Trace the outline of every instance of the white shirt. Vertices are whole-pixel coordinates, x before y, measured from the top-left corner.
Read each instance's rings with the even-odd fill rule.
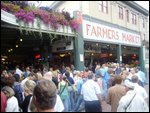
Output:
[[[18,67],[16,70],[16,74],[19,74],[21,78],[21,74],[23,74],[23,73]]]
[[[56,103],[54,108],[56,112],[62,112],[64,110],[64,106],[61,99],[59,95],[57,95]]]
[[[134,84],[134,90],[136,93],[137,94],[138,94],[144,98],[144,99],[148,98],[148,97],[147,93],[143,87],[136,83],[132,83]]]
[[[149,112],[149,109],[146,102],[145,101],[140,95],[136,94],[134,98],[128,107],[126,111],[127,112]],[[132,91],[128,91],[127,94],[120,99],[119,104],[117,110],[117,112],[125,112],[125,109],[133,97],[135,93],[135,92],[131,90]]]
[[[70,76],[73,80],[73,75],[70,71]],[[65,73],[63,73],[63,76],[65,76]]]
[[[17,98],[14,96],[13,96],[7,100],[7,105],[5,110],[7,111],[5,112],[19,112],[19,107]]]
[[[83,99],[86,101],[91,101],[98,100],[97,94],[100,94],[101,92],[99,86],[95,81],[91,79],[92,80],[89,80],[83,84],[81,91],[82,96],[83,94]]]
[[[28,82],[28,77],[26,78],[25,79],[21,81],[21,85],[24,90],[24,85],[27,80]]]

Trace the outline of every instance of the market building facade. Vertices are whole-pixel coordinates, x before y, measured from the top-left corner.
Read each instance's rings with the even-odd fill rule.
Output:
[[[62,10],[70,12],[77,19],[80,24],[80,28],[78,32],[78,37],[74,39],[75,47],[74,45],[75,56],[74,60],[75,66],[77,70],[83,70],[85,65],[89,65],[95,63],[93,62],[98,62],[102,63],[107,62],[116,62],[120,63],[137,64],[141,66],[143,71],[146,59],[149,63],[149,59],[146,54],[149,53],[149,49],[148,42],[149,44],[148,31],[148,18],[149,12],[134,2],[132,1],[65,1],[61,2],[57,1],[51,5],[52,9],[58,11],[62,11]]]

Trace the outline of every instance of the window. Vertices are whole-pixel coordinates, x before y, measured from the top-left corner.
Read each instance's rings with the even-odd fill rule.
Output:
[[[129,10],[126,10],[126,17],[128,23],[129,21]]]
[[[136,19],[136,15],[133,13],[131,13],[132,17],[132,24],[136,25],[137,23]]]
[[[108,1],[99,1],[99,9],[100,11],[105,13],[108,14]]]
[[[119,19],[123,19],[123,7],[119,6]]]
[[[145,19],[143,17],[142,22],[143,28],[145,28]]]

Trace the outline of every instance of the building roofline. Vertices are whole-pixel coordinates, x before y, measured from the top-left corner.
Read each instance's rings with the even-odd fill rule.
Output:
[[[54,9],[66,1],[56,1],[54,2],[49,6],[53,9]]]
[[[128,5],[134,9],[138,11],[146,16],[150,15],[149,14],[149,11],[144,8],[135,2],[133,1],[121,1],[124,3]]]
[[[120,1],[128,5],[138,11],[146,16],[150,15],[149,14],[149,11],[144,8],[135,2],[133,1]],[[50,5],[51,8],[54,9],[66,1],[56,1],[54,2]]]

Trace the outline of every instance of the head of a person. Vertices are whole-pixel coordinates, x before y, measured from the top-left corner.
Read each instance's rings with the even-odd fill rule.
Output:
[[[71,71],[70,67],[66,67],[66,71],[70,72]]]
[[[6,77],[4,76],[8,76],[8,74],[6,70],[3,70],[1,76]]]
[[[70,75],[69,71],[66,71],[65,74],[66,77],[69,77]]]
[[[93,79],[94,78],[94,74],[91,70],[88,75],[88,79]]]
[[[43,77],[44,79],[49,80],[51,81],[53,76],[53,74],[50,70],[49,72],[46,72]]]
[[[134,88],[134,84],[131,82],[127,80],[126,80],[124,84],[125,86],[126,91],[133,90]]]
[[[136,69],[135,68],[131,68],[130,70],[131,74],[135,74],[136,73]]]
[[[14,77],[16,82],[19,82],[20,80],[20,75],[18,74],[14,74],[13,77]]]
[[[100,69],[100,65],[97,65],[95,69],[95,70],[99,70]]]
[[[26,67],[26,71],[30,71],[30,67]]]
[[[27,80],[24,85],[24,89],[23,87],[24,91],[24,95],[27,96],[30,94],[33,94],[33,91],[36,85],[36,83],[32,80]]]
[[[15,78],[13,76],[9,76],[9,77],[5,79],[5,84],[8,86],[12,87],[15,81]]]
[[[66,76],[63,76],[62,79],[64,81],[66,81],[67,77],[66,79]]]
[[[139,67],[140,66],[136,67],[136,72],[140,71],[142,69]]]
[[[118,75],[117,77],[116,75],[114,79],[116,84],[121,84],[123,79],[121,75]]]
[[[89,71],[88,67],[86,67],[85,70],[87,73]]]
[[[29,73],[28,77],[29,77],[30,80],[37,80],[37,74],[33,72]]]
[[[5,86],[2,88],[2,92],[6,95],[7,99],[10,98],[15,95],[15,94],[14,90],[10,87],[9,86]]]
[[[57,92],[55,84],[51,81],[47,80],[41,80],[35,87],[33,93],[33,102],[35,105],[38,111],[43,110],[47,110],[54,109],[54,107],[56,103]]]
[[[132,82],[134,83],[138,83],[139,80],[137,75],[133,75],[131,79]]]

